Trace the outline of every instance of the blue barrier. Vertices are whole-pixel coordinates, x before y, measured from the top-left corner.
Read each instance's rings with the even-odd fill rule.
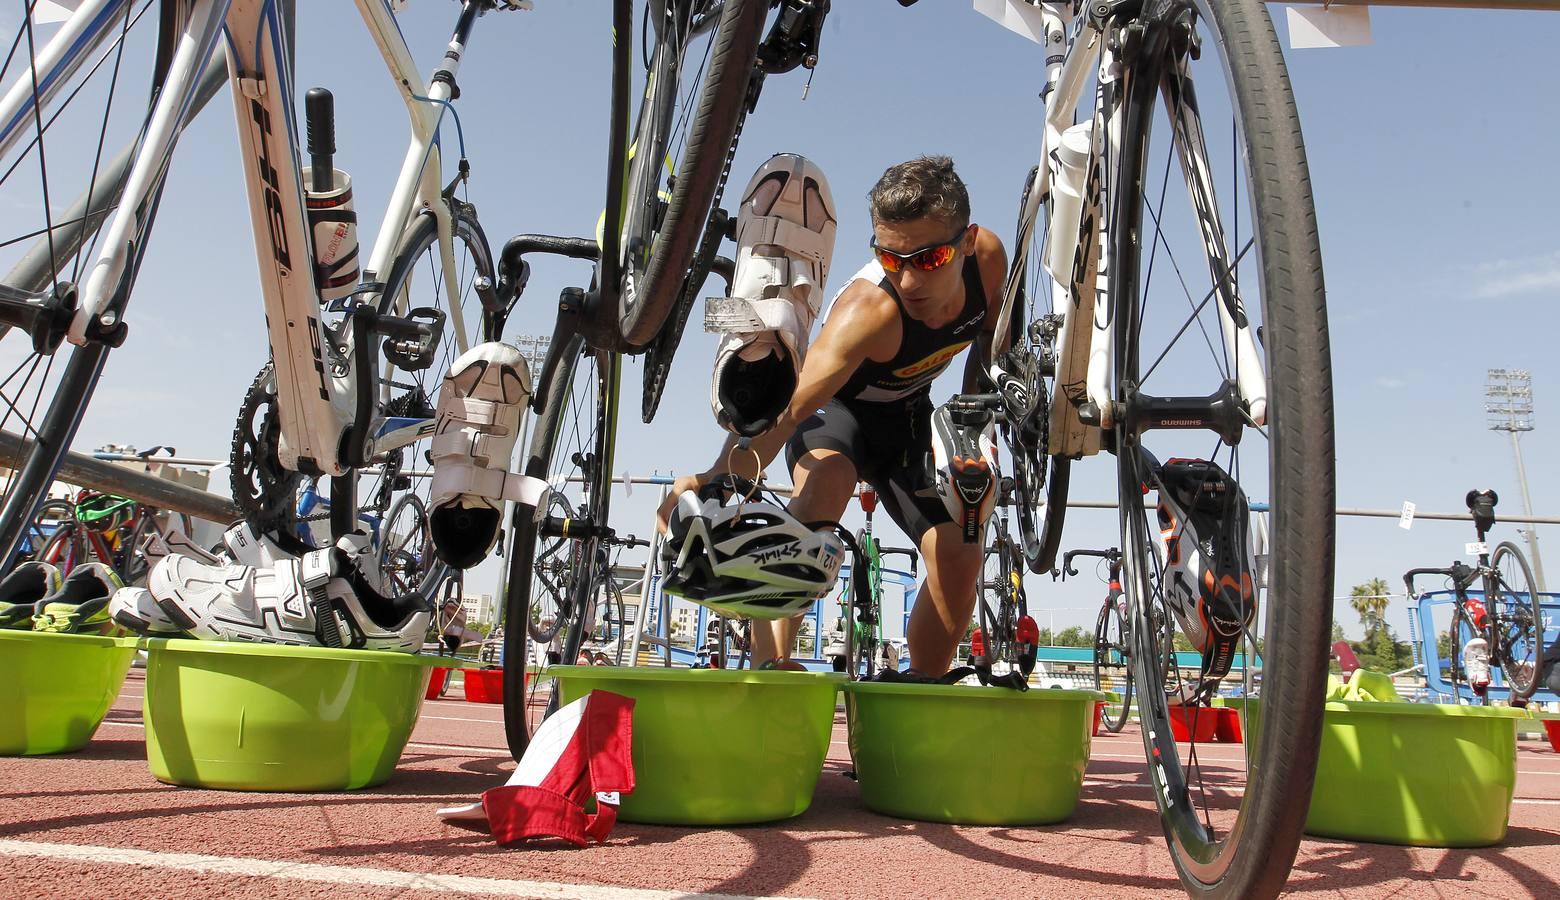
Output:
[[[1439,609],[1449,629],[1454,605],[1458,599],[1452,590],[1437,590],[1420,595],[1417,611],[1418,636],[1427,684],[1433,690],[1448,696],[1455,694],[1449,677],[1450,661],[1439,656],[1439,638],[1434,612]],[[1541,592],[1540,607],[1544,620],[1544,630],[1540,651],[1550,646],[1560,632],[1560,592]],[[1511,691],[1506,684],[1504,673],[1492,661],[1492,680],[1488,693],[1491,700],[1509,700]],[[1465,622],[1460,634],[1451,641],[1451,653],[1458,654],[1472,634]],[[1542,688],[1532,696],[1534,701],[1551,702],[1560,701],[1560,695]],[[1465,684],[1460,691],[1461,697],[1476,702],[1478,698]],[[1468,598],[1483,601],[1483,590],[1468,590]]]

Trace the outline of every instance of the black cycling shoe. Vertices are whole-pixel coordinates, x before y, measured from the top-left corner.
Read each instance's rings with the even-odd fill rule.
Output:
[[[941,676],[932,676],[909,668],[903,672],[893,669],[885,668],[876,673],[871,680],[882,683],[919,684],[930,685],[953,685],[978,672],[975,668],[968,666],[961,666],[953,669]]]

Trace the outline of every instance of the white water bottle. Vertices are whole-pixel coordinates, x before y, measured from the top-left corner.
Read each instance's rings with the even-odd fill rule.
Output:
[[[1071,126],[1062,132],[1059,144],[1051,158],[1051,202],[1047,266],[1055,280],[1065,281],[1071,277],[1078,240],[1087,164],[1093,141],[1093,122],[1086,121]]]
[[[1484,638],[1475,635],[1465,646],[1463,652],[1463,663],[1468,682],[1475,693],[1482,696],[1487,689],[1491,678],[1488,644]]]

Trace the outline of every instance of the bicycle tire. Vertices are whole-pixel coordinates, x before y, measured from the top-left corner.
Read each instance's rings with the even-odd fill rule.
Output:
[[[40,560],[56,567],[62,576],[68,577],[78,565],[100,563],[113,568],[113,559],[103,559],[96,551],[86,526],[78,521],[70,520],[60,526],[45,545],[40,555]]]
[[[1054,569],[1065,521],[1071,458],[1048,455],[1050,404],[1042,362],[1036,355],[1037,346],[1023,322],[1034,319],[1033,310],[1028,309],[1030,290],[1030,264],[1021,266],[1015,257],[1011,276],[1016,284],[1009,329],[1013,344],[1009,354],[1016,354],[1028,403],[1033,404],[1040,423],[1037,435],[1023,437],[1006,417],[1001,420],[1013,467],[1014,495],[1021,549],[1029,571],[1039,575]],[[1026,177],[1019,201],[1019,217],[1015,246],[1031,244],[1038,238],[1024,216],[1038,167],[1032,168]],[[1039,281],[1039,261],[1045,257],[1051,206],[1047,197],[1038,204],[1036,220],[1042,228],[1038,245],[1028,251]],[[1039,299],[1049,305],[1049,292]]]
[[[376,588],[387,596],[398,596],[430,589],[425,580],[437,564],[433,552],[427,512],[423,500],[414,493],[405,493],[396,499],[381,521],[378,550],[375,554],[377,567]],[[403,517],[409,520],[398,537],[397,527]],[[432,602],[434,598],[430,592],[422,594]]]
[[[624,345],[640,349],[653,340],[679,298],[712,206],[715,189],[725,168],[746,97],[768,4],[759,0],[726,0],[710,40],[709,57],[683,154],[664,214],[658,215],[661,174],[666,159],[671,129],[656,126],[657,108],[672,109],[683,90],[681,75],[653,77],[642,104],[634,141],[635,155],[626,163],[624,208],[625,212],[618,291],[618,334]],[[681,53],[687,49],[675,47],[676,37],[657,28],[657,52],[678,55],[677,70],[682,67]]]
[[[138,512],[135,523],[127,538],[121,541],[119,553],[120,559],[116,569],[126,586],[143,585],[150,569],[139,549],[146,536],[157,531],[156,517],[159,511],[150,507],[138,506]],[[189,528],[184,528],[185,534],[189,534]]]
[[[575,497],[567,492],[578,489],[579,503],[568,502],[578,524],[605,526],[608,511],[621,356],[587,348],[583,337],[575,336],[550,346],[549,355],[556,356],[551,383],[542,387],[544,400],[532,432],[523,472],[556,486],[548,498]],[[515,541],[510,550],[504,603],[504,700],[506,740],[512,756],[519,760],[532,734],[535,688],[529,688],[524,677],[530,658],[530,625],[538,561],[546,561],[550,549],[564,548],[570,580],[564,587],[570,594],[571,608],[560,608],[560,628],[565,636],[560,660],[573,663],[583,640],[583,615],[572,614],[575,605],[594,600],[599,573],[594,564],[580,564],[581,560],[596,560],[600,539],[588,526],[577,536],[551,536],[546,533],[546,510],[517,502],[510,529]],[[532,686],[539,686],[541,679],[531,679]],[[555,705],[554,694],[545,706]]]
[[[68,501],[56,499],[43,501],[24,533],[24,543],[19,549],[18,561],[33,560],[42,560],[44,550],[55,533],[62,525],[74,519],[74,505]]]
[[[56,221],[49,210],[30,222],[12,224],[21,232],[16,242],[36,238],[27,254],[5,259],[13,267],[3,280],[3,287],[25,296],[61,296],[57,286],[83,280],[98,228],[119,200],[108,180],[99,181],[100,169],[117,170],[124,160],[135,158],[151,110],[161,90],[190,5],[186,0],[148,0],[127,6],[122,25],[110,24],[104,34],[110,48],[82,76],[79,69],[66,76],[58,93],[28,105],[27,125],[3,136],[0,183],[7,206],[17,211],[16,201],[36,195],[36,187],[10,186],[13,175],[35,174],[49,203],[81,195]],[[7,381],[7,410],[0,427],[22,436],[0,502],[0,571],[9,570],[37,510],[74,439],[114,339],[70,347],[64,365],[55,371],[64,326],[74,304],[42,317],[51,320],[27,328],[0,325],[0,351],[22,360]],[[151,50],[145,106],[132,103],[134,114],[118,120],[128,132],[128,143],[116,158],[105,161],[104,145],[111,130],[110,121],[127,46]],[[79,127],[98,148],[90,163],[62,173],[57,153],[53,170],[47,163],[47,142],[27,137],[38,133],[32,123],[43,122],[57,135]],[[120,323],[142,261],[166,177],[166,166],[157,178],[130,238],[131,254],[124,271],[118,319]],[[101,123],[70,124],[74,114],[62,118],[79,95],[96,104],[99,93],[105,96]],[[32,48],[31,16],[23,14],[14,47]],[[25,55],[19,59],[18,84],[33,77],[34,68]],[[110,80],[104,89],[82,90],[101,73]],[[45,204],[31,200],[19,208],[43,208]],[[94,57],[102,43],[81,52]],[[135,52],[132,67],[145,57]]]
[[[1121,673],[1116,676],[1121,685],[1121,699],[1116,714],[1110,714],[1108,705],[1106,714],[1102,716],[1101,723],[1110,733],[1121,733],[1130,715],[1133,682],[1129,652],[1126,640],[1127,631],[1125,616],[1115,604],[1107,600],[1102,606],[1096,624],[1094,661],[1095,689],[1102,691],[1107,690],[1104,669],[1121,669]],[[1110,631],[1114,625],[1114,637]]]
[[[1146,9],[1133,25],[1144,25],[1136,59],[1110,93],[1121,106],[1121,150],[1108,177],[1110,284],[1115,347],[1112,389],[1125,588],[1129,597],[1143,741],[1163,831],[1184,889],[1196,897],[1272,897],[1283,888],[1299,846],[1319,753],[1331,617],[1335,491],[1330,365],[1320,249],[1298,116],[1277,40],[1265,9],[1253,0],[1196,0]],[[1144,495],[1161,477],[1150,461],[1179,455],[1214,460],[1228,453],[1226,469],[1272,504],[1267,582],[1255,567],[1241,576],[1251,579],[1255,631],[1240,618],[1244,696],[1253,696],[1253,655],[1261,647],[1261,703],[1242,705],[1245,764],[1220,786],[1241,799],[1234,813],[1207,796],[1193,734],[1185,767],[1171,723],[1171,691],[1188,704],[1178,665],[1159,661],[1151,646],[1154,607],[1165,609],[1165,635],[1174,638],[1156,537],[1160,528],[1144,512]],[[1141,345],[1160,331],[1149,324],[1160,309],[1149,297],[1157,251],[1180,237],[1206,266],[1216,313],[1251,326],[1267,381],[1263,415],[1241,406],[1253,426],[1217,439],[1208,428],[1151,430],[1134,420],[1137,394],[1199,397],[1222,383],[1203,373],[1200,385],[1180,384],[1187,355],[1209,362],[1227,387],[1239,373],[1240,357],[1178,341],[1199,318],[1198,306],[1158,353]],[[1216,177],[1201,119],[1223,102],[1232,122],[1228,172]],[[1156,155],[1149,145],[1160,95],[1172,142],[1164,151],[1164,188],[1149,170]],[[1183,184],[1174,194],[1188,201],[1178,232],[1165,232],[1164,199],[1177,164]],[[1229,552],[1246,553],[1252,539],[1248,522],[1230,530]],[[1221,210],[1216,184],[1228,177],[1237,196],[1225,196],[1235,217]],[[1195,89],[1223,86],[1231,93],[1211,99]],[[1194,66],[1218,71],[1195,83],[1188,74]],[[1199,683],[1191,710],[1205,702],[1207,685]],[[1261,301],[1242,305],[1238,293],[1258,293]],[[1242,433],[1257,449],[1238,454]],[[1178,293],[1169,315],[1183,316]],[[1223,244],[1232,232],[1237,253]],[[1182,289],[1190,301],[1202,288]],[[1218,217],[1235,225],[1226,233]]]
[[[1538,589],[1529,564],[1521,550],[1511,542],[1501,542],[1491,556],[1492,579],[1496,588],[1495,603],[1487,595],[1486,603],[1491,619],[1491,630],[1497,646],[1492,648],[1514,699],[1527,699],[1535,693],[1540,682],[1545,645],[1543,641],[1543,616]],[[1504,572],[1502,562],[1515,561],[1514,571]],[[1526,656],[1517,657],[1522,648],[1526,648]]]
[[[407,370],[383,359],[379,382],[405,392],[386,400],[385,415],[433,416],[445,376],[458,357],[472,346],[499,338],[492,330],[494,323],[481,302],[476,285],[497,283],[491,248],[472,205],[453,198],[448,201],[453,254],[459,269],[455,275],[459,296],[455,302],[447,295],[436,216],[426,212],[416,217],[402,236],[401,244],[385,278],[378,309],[382,315],[404,314],[407,309],[430,306],[447,314],[444,334],[430,364],[425,369]],[[431,479],[410,478],[410,487],[399,489],[368,476],[367,487],[386,496],[401,495],[419,496],[425,509],[431,502]],[[417,590],[425,597],[433,597],[451,568],[436,559],[424,572]],[[397,459],[406,454],[414,464],[427,458],[428,445],[421,440],[394,451]],[[428,284],[416,284],[426,268]]]
[[[1464,623],[1464,616],[1460,597],[1453,605],[1453,611],[1448,633],[1449,638],[1448,679],[1452,692],[1452,705],[1460,705],[1462,701],[1462,687],[1468,684],[1462,665],[1460,647],[1462,646],[1461,633]]]

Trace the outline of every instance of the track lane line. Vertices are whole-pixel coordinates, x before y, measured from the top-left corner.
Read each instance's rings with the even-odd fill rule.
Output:
[[[205,873],[356,886],[363,885],[396,889],[518,897],[593,900],[673,900],[678,897],[706,900],[781,900],[777,898],[758,898],[679,891],[670,891],[503,879],[267,860],[263,859],[149,851],[123,848],[0,839],[0,855],[96,864],[129,865]]]

